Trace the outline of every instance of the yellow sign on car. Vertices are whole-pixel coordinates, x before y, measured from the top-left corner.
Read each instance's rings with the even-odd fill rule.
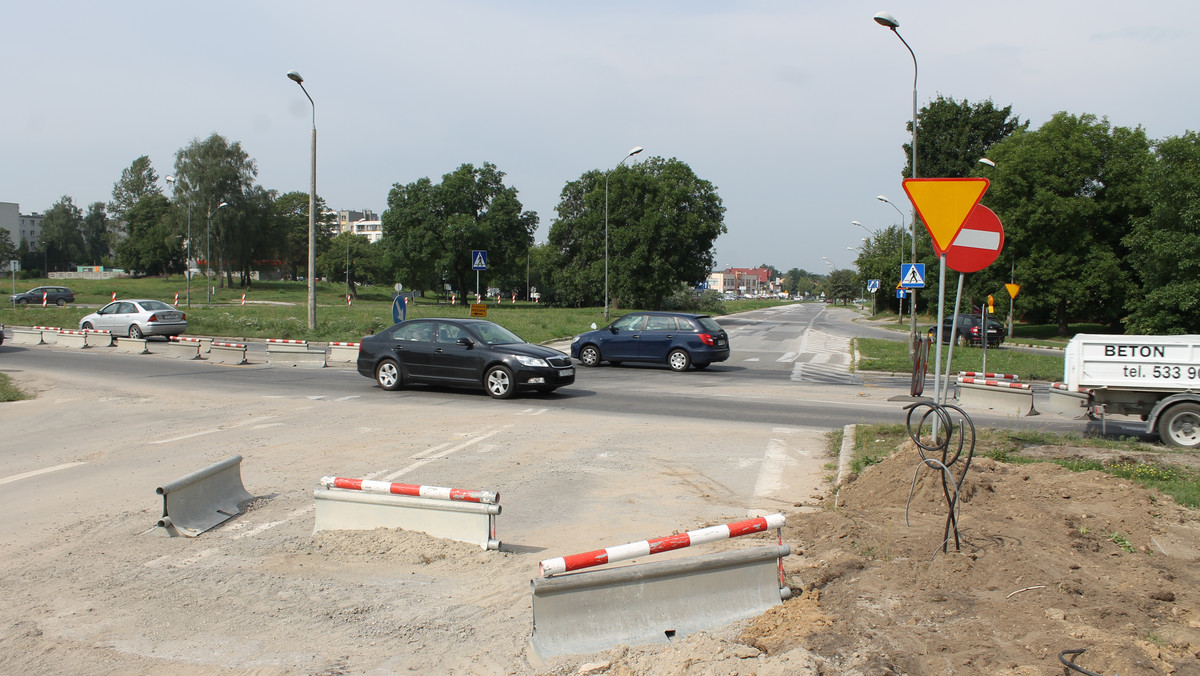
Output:
[[[471,308],[470,315],[472,317],[487,317],[487,304],[471,304],[470,307]]]

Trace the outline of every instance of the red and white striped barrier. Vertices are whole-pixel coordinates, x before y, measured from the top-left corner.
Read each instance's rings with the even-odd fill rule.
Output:
[[[515,291],[512,295],[511,300],[514,305],[516,304],[516,296]]]
[[[959,377],[959,383],[963,383],[996,387],[1015,389],[1029,390],[1032,386],[1026,383],[1019,383],[989,379],[983,379],[971,377]]]
[[[48,292],[43,291],[42,307],[46,307],[47,304]],[[115,293],[114,295],[114,300],[115,298]]]
[[[695,545],[781,528],[785,522],[783,514],[773,514],[764,517],[728,524],[719,525],[675,535],[650,539],[600,550],[540,561],[539,568],[542,576],[547,577],[576,570],[683,548]]]
[[[348,306],[352,305],[351,295],[347,293],[346,297],[346,301]]]
[[[246,302],[246,295],[247,294],[243,293],[241,299],[241,305],[244,306]]]
[[[173,304],[174,306],[178,306],[179,294],[177,291],[174,295],[174,299]]]
[[[1014,374],[1008,374],[988,373],[968,371],[964,372],[960,371],[958,374],[959,377],[968,377],[992,379],[1005,380],[1019,380],[1019,376]]]
[[[329,345],[333,346],[352,347],[356,348],[360,346],[360,342],[342,342],[334,341],[329,343]]]
[[[184,336],[170,336],[169,340],[173,342],[191,342],[195,343],[204,342],[200,339],[196,338]]]
[[[53,331],[57,332],[63,330],[59,327],[37,326],[33,326],[32,329],[34,330],[49,331]]]
[[[306,345],[307,341],[306,340],[290,339],[277,339],[269,338],[264,341],[268,343],[283,344]]]
[[[326,476],[321,478],[320,482],[323,487],[376,493],[402,495],[425,498],[489,504],[498,504],[500,497],[498,492],[395,483],[372,480]]]
[[[451,299],[451,305],[454,306],[456,305],[457,298],[455,294],[452,294]]]
[[[211,345],[215,347],[222,347],[238,349],[244,349],[247,347],[245,344],[229,342],[220,342],[214,341]]]
[[[117,292],[113,291],[115,292],[112,292],[111,300],[114,301],[116,300],[117,296]]]

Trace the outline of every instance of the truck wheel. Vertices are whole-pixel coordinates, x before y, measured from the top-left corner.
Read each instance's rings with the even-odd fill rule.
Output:
[[[1200,448],[1200,405],[1191,403],[1181,403],[1171,407],[1160,416],[1158,423],[1158,433],[1162,441],[1167,444],[1173,446],[1192,449]]]

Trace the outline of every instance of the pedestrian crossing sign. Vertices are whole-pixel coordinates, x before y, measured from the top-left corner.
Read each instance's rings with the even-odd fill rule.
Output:
[[[920,263],[906,263],[901,265],[901,281],[900,286],[903,288],[925,288],[925,265]]]
[[[487,250],[473,250],[471,254],[472,266],[472,270],[487,270]]]

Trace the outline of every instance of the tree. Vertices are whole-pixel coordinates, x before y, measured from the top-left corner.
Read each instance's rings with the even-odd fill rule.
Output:
[[[653,157],[634,166],[621,166],[609,173],[608,237],[609,284],[612,307],[660,307],[663,301],[680,283],[693,287],[704,280],[713,266],[713,246],[717,237],[727,231],[723,221],[724,208],[713,184],[696,176],[689,166],[679,160]],[[594,169],[564,186],[557,209],[558,218],[550,229],[549,240],[556,253],[552,283],[559,298],[574,305],[603,303],[605,267],[605,173]]]
[[[71,197],[64,195],[44,214],[42,225],[42,244],[47,267],[54,270],[60,270],[82,259],[84,255],[84,242],[81,230],[83,222],[82,212],[73,202]]]
[[[1017,131],[1026,129],[1028,124],[1011,115],[1011,106],[997,108],[991,100],[973,104],[965,99],[960,102],[940,95],[918,111],[918,169],[920,177],[953,178],[971,176],[979,159],[987,155],[991,147]],[[902,175],[907,178],[912,176],[911,142],[904,145],[907,163]],[[911,120],[907,126],[911,133]]]
[[[381,274],[383,261],[381,245],[370,243],[366,237],[348,232],[342,232],[331,239],[327,248],[317,260],[318,267],[333,283],[345,279],[348,283],[347,293],[358,299],[357,289],[359,284],[372,281]]]
[[[526,257],[538,219],[536,213],[523,210],[517,190],[503,184],[504,173],[486,161],[480,168],[465,164],[442,177],[441,183],[433,184],[427,176],[407,185],[395,184],[388,195],[388,208],[382,216],[383,239],[390,258],[390,267],[400,280],[415,289],[441,288],[442,280],[453,280],[456,289],[463,293],[474,286],[471,255],[472,250],[488,250],[488,270],[482,274],[486,284],[508,289],[524,283]]]
[[[18,247],[13,243],[11,232],[5,228],[0,228],[0,264],[5,264],[11,260],[16,260],[18,257]],[[7,266],[0,272],[8,272]]]
[[[117,245],[118,264],[131,271],[144,275],[164,275],[183,270],[184,254],[176,220],[177,210],[173,209],[166,197],[158,193],[144,195],[126,214],[126,224],[127,236]]]
[[[88,206],[87,212],[82,221],[81,232],[84,248],[84,259],[90,261],[92,265],[101,265],[111,255],[111,240],[110,223],[105,210],[105,202],[95,202]]]
[[[234,248],[242,252],[253,250],[252,241],[260,235],[255,231],[263,222],[256,220],[245,220],[232,213],[217,213],[221,203],[226,202],[229,206],[220,211],[227,212],[232,207],[250,208],[256,198],[250,195],[257,172],[256,164],[236,141],[231,143],[221,135],[214,133],[204,140],[194,139],[188,146],[177,151],[175,163],[176,195],[183,205],[191,205],[193,215],[204,220],[205,232],[198,250],[216,257],[218,271],[224,269],[227,274],[221,285],[230,280],[229,255]]]
[[[1068,335],[1071,321],[1092,321],[1118,327],[1131,292],[1133,278],[1122,239],[1128,232],[1132,218],[1147,214],[1143,177],[1151,158],[1149,144],[1142,129],[1114,127],[1092,115],[1074,116],[1061,111],[1036,131],[1019,131],[993,148],[992,157],[998,165],[988,173],[993,182],[984,200],[1000,217],[1006,228],[1004,259],[1016,260],[1015,280],[1022,285],[1020,304],[1027,317],[1036,322],[1055,321],[1060,335]],[[977,282],[1000,291],[1009,274],[1009,266],[994,266],[978,274]]]
[[[1141,292],[1129,298],[1125,307],[1130,313],[1125,322],[1126,332],[1140,334],[1167,334],[1200,333],[1200,211],[1195,207],[1200,201],[1200,134],[1189,132],[1184,135],[1163,140],[1155,147],[1155,160],[1149,167],[1147,173],[1149,212],[1133,219],[1132,231],[1123,239],[1130,252],[1128,260],[1135,273]]]
[[[852,270],[844,269],[838,269],[831,272],[828,279],[827,298],[836,301],[847,303],[858,297],[860,289],[858,277]]]
[[[120,179],[115,183],[112,192],[112,199],[108,204],[108,210],[117,221],[124,221],[129,210],[143,197],[151,193],[159,193],[158,182],[158,177],[152,166],[148,156],[143,155],[134,160],[129,167],[122,171]]]
[[[307,273],[308,249],[308,233],[309,219],[308,214],[309,196],[307,192],[292,191],[278,196],[275,201],[274,210],[276,217],[280,219],[281,236],[277,243],[275,254],[289,272],[289,277],[294,280],[298,278],[302,269]],[[332,224],[323,218],[327,211],[324,200],[318,195],[315,200],[318,217],[314,231],[315,247],[317,252],[327,251],[330,246]]]

